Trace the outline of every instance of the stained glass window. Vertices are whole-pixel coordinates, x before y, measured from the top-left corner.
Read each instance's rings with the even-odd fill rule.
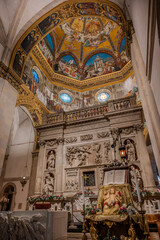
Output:
[[[32,70],[32,74],[35,81],[35,82],[39,83],[39,78],[37,73],[33,68]]]
[[[69,94],[65,93],[61,93],[60,95],[60,99],[65,103],[70,103],[72,100],[71,96]]]
[[[110,95],[106,92],[101,92],[103,93],[99,93],[98,97],[97,97],[99,102],[103,102],[102,103],[107,101],[109,99]]]

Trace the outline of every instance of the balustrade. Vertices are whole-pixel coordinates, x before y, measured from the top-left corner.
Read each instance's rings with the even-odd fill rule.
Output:
[[[109,112],[121,111],[127,109],[132,108],[137,106],[136,101],[136,97],[134,96],[129,97],[120,99],[107,101],[107,103],[90,107],[85,108],[71,111],[64,113],[54,114],[50,114],[46,116],[43,116],[43,124],[59,123],[64,121],[69,122],[73,121],[77,121],[85,119],[94,118],[99,116],[103,116],[105,114]]]

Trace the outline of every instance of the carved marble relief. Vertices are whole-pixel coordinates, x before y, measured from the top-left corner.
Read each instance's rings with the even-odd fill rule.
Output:
[[[104,172],[103,168],[104,169],[103,167],[99,167],[98,172],[98,181],[99,185],[103,185]]]
[[[93,144],[94,158],[95,163],[97,164],[101,164],[102,162],[102,152],[101,154],[102,150],[102,146],[101,143],[97,143]]]
[[[46,145],[47,143],[47,146],[53,146],[58,144],[58,140],[56,139],[52,139],[54,140],[47,141]]]
[[[83,141],[92,140],[93,138],[93,134],[86,134],[88,135],[83,135],[80,137],[81,141]]]
[[[72,143],[77,142],[77,137],[68,137],[70,138],[66,138],[65,141],[67,143]]]
[[[47,168],[49,172],[50,171],[51,171],[55,169],[55,166],[56,154],[54,150],[50,150],[47,155],[48,155],[47,158],[46,170]]]
[[[67,163],[72,167],[73,165],[77,164],[79,166],[86,165],[86,163],[88,159],[88,155],[91,154],[90,148],[92,147],[89,145],[85,145],[83,146],[79,146],[67,147],[66,158]]]
[[[100,132],[102,133],[97,133],[97,138],[103,138],[111,136],[110,135],[110,133],[108,132]]]
[[[42,189],[43,194],[49,195],[53,195],[54,191],[54,175],[55,174],[51,173],[48,172],[45,177],[44,179],[44,183],[43,190]]]
[[[15,240],[26,239],[30,239],[34,240],[38,239],[45,240],[46,238],[46,226],[41,223],[43,221],[44,221],[45,216],[44,216],[40,214],[35,214],[31,217],[29,216],[23,217],[13,216],[12,213],[8,213],[6,217],[1,214],[0,215],[0,227],[1,237],[0,239],[10,239]]]
[[[126,149],[127,161],[129,161],[133,162],[137,160],[137,156],[135,143],[133,139],[127,139],[124,141],[125,149]]]
[[[66,176],[65,187],[66,191],[78,191],[79,189],[78,173],[78,169],[69,169],[67,170],[66,171]]]
[[[104,149],[105,149],[104,153],[104,157],[107,163],[111,163],[112,162],[111,158],[109,158],[110,144],[110,143],[111,142],[108,141],[104,142]]]
[[[131,166],[130,167],[130,177],[132,189],[133,191],[136,190],[136,184],[134,174],[134,172],[136,172],[137,180],[139,186],[139,190],[140,188],[142,191],[143,187],[143,181],[142,179],[140,170],[138,166],[134,165],[133,165]]]

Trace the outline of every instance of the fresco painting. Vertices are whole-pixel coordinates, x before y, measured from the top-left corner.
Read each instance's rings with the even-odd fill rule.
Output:
[[[102,7],[104,11],[103,14],[107,17],[116,22],[119,24],[121,22],[122,22],[121,16],[119,14],[117,10],[110,6],[106,4],[102,4]]]
[[[105,74],[111,73],[115,71],[116,71],[115,65],[115,61],[114,61],[113,57],[108,54],[104,53],[98,53],[94,55],[86,62],[84,69],[84,78],[90,78],[99,76]]]
[[[80,14],[85,15],[98,15],[102,14],[100,12],[100,5],[98,3],[94,3],[90,2],[91,3],[78,3],[77,6],[80,10],[79,11]]]
[[[21,45],[26,54],[28,54],[31,49],[37,41],[39,37],[38,36],[36,33],[36,31],[32,30],[22,42]]]
[[[77,65],[74,59],[71,55],[66,55],[62,57],[58,62],[58,68],[56,72],[60,74],[62,74],[72,78],[79,79],[80,79],[80,76]]]
[[[53,49],[52,51],[53,47],[53,43],[51,37],[50,38],[47,34],[48,37],[46,37],[39,42],[38,46],[41,51],[49,64],[50,64],[50,65],[52,68],[54,63],[53,62],[54,59],[53,56]]]
[[[54,27],[59,23],[60,19],[58,18],[57,17],[57,13],[54,13],[50,15],[38,24],[38,27],[42,35],[43,35],[47,32],[52,28]]]
[[[109,39],[107,37],[114,28],[116,28],[116,25],[110,21],[109,21],[104,25],[102,25],[101,21],[99,18],[93,17],[82,17],[84,18],[80,18],[78,24],[72,24],[73,26],[73,28],[69,22],[66,22],[61,25],[61,27],[66,35],[68,35],[66,36],[71,38],[69,39],[75,40],[84,44],[84,47],[95,47]],[[81,30],[79,29],[85,29],[83,30],[79,31]],[[85,24],[85,26],[82,25]]]
[[[21,74],[24,61],[24,56],[23,56],[21,51],[17,51],[15,57],[13,64],[13,68],[18,75],[20,76]]]

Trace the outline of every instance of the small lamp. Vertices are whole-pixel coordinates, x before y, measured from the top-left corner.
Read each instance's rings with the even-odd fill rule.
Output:
[[[121,158],[122,159],[126,158],[126,154],[125,147],[124,146],[120,146],[119,149],[120,154]]]
[[[27,165],[23,168],[25,168],[24,171],[24,175],[20,178],[20,182],[22,186],[22,192],[24,187],[27,182],[27,176],[26,178],[27,172]]]

